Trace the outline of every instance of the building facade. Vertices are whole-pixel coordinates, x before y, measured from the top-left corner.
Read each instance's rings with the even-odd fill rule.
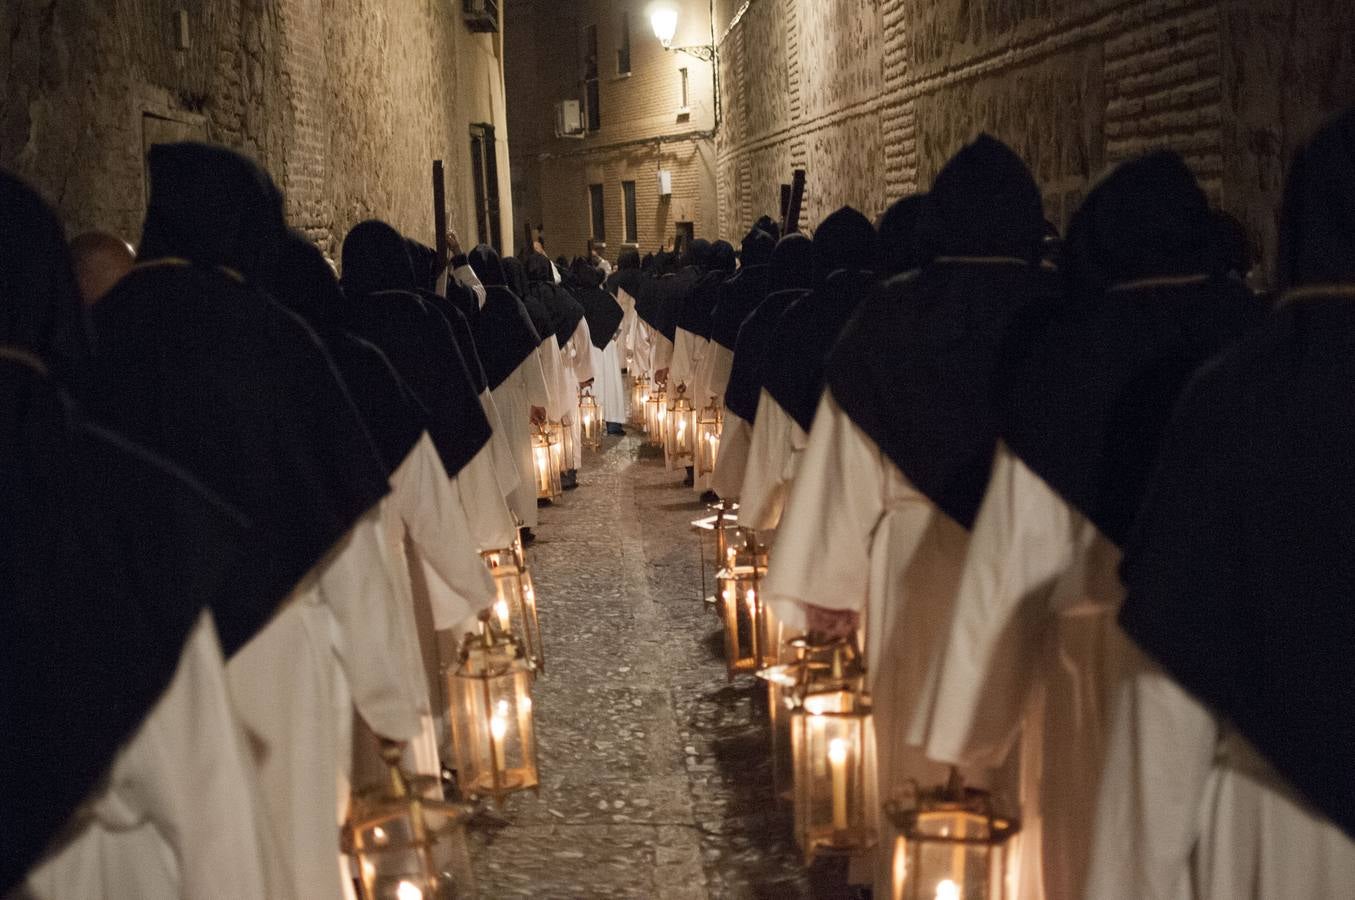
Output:
[[[1355,101],[1355,4],[1340,0],[856,0],[715,0],[723,115],[717,142],[721,234],[734,237],[762,212],[776,212],[780,186],[794,167],[807,169],[807,191],[802,221],[810,226],[844,203],[873,216],[892,200],[927,186],[947,157],[982,130],[1011,144],[1026,159],[1045,195],[1047,218],[1063,227],[1091,181],[1109,165],[1156,147],[1174,148],[1189,162],[1213,200],[1240,218],[1267,260],[1273,259],[1281,183],[1291,152],[1328,116]]]
[[[703,50],[714,42],[709,0],[677,0],[665,5],[677,15],[671,47],[692,47],[692,52],[664,49],[650,24],[650,4],[641,0],[511,0],[505,14],[509,124],[514,137],[512,160],[512,203],[515,220],[539,230],[549,255],[584,255],[589,241],[612,262],[628,247],[648,252],[670,245],[678,232],[710,238],[716,236],[718,219],[714,143],[718,115],[712,64]],[[527,230],[520,223],[515,241],[524,241]]]
[[[430,244],[434,238],[431,162],[444,159],[450,224],[469,242],[498,229],[500,245],[508,246],[513,230],[511,205],[492,201],[510,194],[500,18],[495,0],[219,0],[194,4],[161,0],[17,0],[0,5],[0,77],[6,80],[0,110],[0,165],[31,181],[57,207],[72,232],[99,227],[136,242],[146,206],[144,152],[151,143],[188,138],[209,140],[242,150],[262,162],[286,194],[288,218],[335,258],[348,227],[375,216]]]

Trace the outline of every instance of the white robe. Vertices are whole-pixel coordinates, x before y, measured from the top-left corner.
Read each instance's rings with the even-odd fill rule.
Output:
[[[1355,844],[1326,818],[1303,802],[1237,731],[1221,726],[1216,717],[1146,658],[1136,653],[1131,675],[1122,679],[1117,692],[1108,752],[1097,805],[1091,865],[1086,896],[1104,900],[1258,900],[1349,896],[1355,887]]]
[[[795,475],[800,455],[807,442],[807,435],[795,420],[763,389],[760,394],[758,409],[752,433],[740,495],[739,525],[757,530],[770,530],[776,528],[781,516],[787,490]]]
[[[375,732],[392,740],[409,741],[421,732],[420,709],[409,694],[401,657],[399,600],[386,567],[378,506],[364,515],[326,557],[310,571],[266,627],[241,648],[226,665],[231,698],[254,748],[273,837],[299,897],[339,897],[344,889],[339,866],[338,825],[345,817],[352,744],[352,709],[354,705]]]
[[[74,898],[134,898],[148,900],[226,896],[282,898],[294,896],[288,873],[276,866],[255,770],[243,732],[237,724],[227,688],[224,662],[212,617],[204,610],[187,640],[168,688],[112,762],[107,779],[81,808],[67,837],[31,870],[24,888],[34,900],[70,900]]]
[[[937,689],[927,751],[935,759],[989,765],[1002,761],[1019,733],[1023,736],[1021,897],[1084,898],[1096,799],[1108,740],[1113,693],[1132,656],[1132,647],[1114,620],[1124,593],[1117,574],[1121,553],[1095,526],[999,442],[988,489],[974,526]]]
[[[598,400],[604,422],[621,424],[626,422],[628,417],[627,407],[628,397],[621,369],[620,351],[617,340],[611,340],[602,351],[592,345],[591,351],[595,383],[594,393]]]
[[[578,413],[578,397],[581,384],[595,377],[592,356],[591,336],[586,319],[581,319],[574,332],[561,350],[563,377],[562,390],[567,391],[568,405],[568,426],[573,433],[573,458],[565,461],[566,469],[579,469],[582,461],[582,447],[581,422]]]
[[[711,487],[722,499],[733,500],[740,498],[743,482],[747,467],[753,428],[749,423],[725,407],[720,446]]]
[[[939,654],[944,643],[960,570],[969,544],[969,534],[918,491],[880,449],[839,407],[828,391],[822,399],[782,516],[764,587],[765,599],[792,633],[804,630],[806,605],[858,612],[863,620],[865,661],[875,720],[877,777],[881,799],[905,799],[912,780],[925,787],[945,784],[949,767],[928,760],[923,752]],[[890,853],[895,835],[887,818],[878,816],[881,849],[874,875],[876,896],[889,897],[892,878]],[[964,772],[968,785],[996,787],[994,773],[975,767]]]
[[[509,508],[523,526],[534,527],[538,521],[535,473],[532,452],[532,428],[530,420],[530,407],[549,408],[549,394],[539,351],[534,351],[497,387],[491,391],[510,442],[518,469],[519,483],[509,496]]]

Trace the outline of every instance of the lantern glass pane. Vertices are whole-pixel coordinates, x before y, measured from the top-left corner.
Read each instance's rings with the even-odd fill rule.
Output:
[[[496,599],[490,611],[500,630],[516,639],[524,649],[526,656],[540,669],[544,668],[544,655],[536,610],[535,595],[529,572],[520,566],[513,548],[487,551],[482,554],[490,570],[496,586]]]
[[[548,433],[540,432],[533,435],[532,443],[533,463],[538,499],[555,499],[562,494],[560,479],[560,462],[559,443]]]
[[[579,417],[581,436],[584,446],[590,449],[596,449],[601,445],[602,427],[602,415],[595,398],[590,394],[586,393],[581,395],[579,405]]]
[[[968,810],[942,810],[918,812],[911,839],[904,839],[907,851],[902,897],[920,900],[991,900],[993,846],[985,842],[992,838],[988,817]]]
[[[698,474],[704,475],[713,473],[718,456],[720,437],[719,425],[717,421],[707,421],[703,419],[697,426],[697,448],[696,467]]]
[[[414,828],[413,807],[369,823],[354,833],[354,853],[364,900],[401,900],[467,898],[475,896],[470,860],[460,811],[432,804],[419,806],[425,826],[421,839]]]
[[[750,565],[722,569],[717,575],[717,591],[724,621],[725,654],[728,674],[731,679],[738,672],[756,671],[760,666],[759,625],[760,620],[759,571]]]
[[[505,794],[538,786],[529,669],[496,648],[491,651],[476,651],[457,669],[449,673],[447,686],[459,783],[464,792],[473,796],[490,796],[498,800]]]
[[[806,857],[811,858],[820,852],[849,853],[869,848],[875,841],[875,828],[869,815],[865,755],[873,738],[869,711],[854,712],[858,698],[846,690],[805,696],[801,707],[792,713],[792,750],[794,766],[796,833]]]

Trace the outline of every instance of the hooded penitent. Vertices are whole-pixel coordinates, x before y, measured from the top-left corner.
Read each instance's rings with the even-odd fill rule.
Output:
[[[606,290],[615,297],[619,290],[624,290],[634,300],[639,297],[645,277],[642,271],[642,265],[638,252],[634,250],[627,250],[620,254],[616,268],[607,279]]]
[[[1058,312],[1003,370],[1002,437],[1015,454],[1068,502],[1089,518],[1108,539],[1122,546],[1159,448],[1162,432],[1185,381],[1196,368],[1259,322],[1264,310],[1238,282],[1207,274],[1212,267],[1209,205],[1184,162],[1173,153],[1161,152],[1123,164],[1089,194],[1070,224],[1066,265],[1073,275]]]
[[[602,287],[603,273],[581,258],[572,267],[574,279],[578,285],[574,295],[582,306],[588,323],[591,343],[600,350],[605,349],[618,332],[624,315],[623,307]]]
[[[86,423],[66,393],[67,377],[88,354],[83,316],[60,223],[36,194],[8,174],[0,175],[0,373],[0,680],[0,807],[6,816],[4,853],[0,853],[0,895],[8,896],[102,778],[120,748],[152,708],[174,674],[184,642],[204,605],[225,605],[247,529],[242,518],[178,470],[109,431]]]
[[[776,325],[767,347],[762,385],[772,397],[806,432],[810,430],[825,381],[824,368],[828,354],[843,328],[875,284],[876,234],[869,220],[857,210],[844,206],[824,220],[816,231],[812,242],[815,289],[788,306]]]
[[[584,315],[584,308],[568,289],[555,283],[551,261],[542,254],[533,252],[527,259],[524,266],[528,281],[527,296],[542,305],[550,319],[550,327],[559,347],[563,347],[573,335]]]
[[[732,276],[736,267],[736,256],[732,245],[722,240],[709,245],[703,252],[705,271],[698,279],[693,289],[676,310],[676,326],[704,339],[710,339],[713,326],[713,311],[719,299],[721,287],[728,278]]]
[[[767,293],[769,272],[768,266],[775,243],[771,235],[756,227],[743,239],[740,268],[734,275],[723,282],[712,316],[711,339],[730,350],[734,350],[742,321],[762,302]]]
[[[748,423],[754,423],[760,394],[767,347],[776,324],[788,306],[809,291],[813,283],[813,260],[812,241],[797,232],[781,239],[772,253],[768,274],[769,290],[762,302],[745,319],[739,329],[730,376],[725,395],[725,405],[732,412]]]
[[[488,245],[478,245],[468,255],[468,263],[486,289],[485,303],[473,326],[476,346],[484,367],[488,388],[497,389],[536,350],[542,340],[521,300],[509,286],[503,262],[496,251]]]
[[[555,324],[549,308],[543,299],[531,289],[531,281],[528,276],[526,266],[522,260],[516,257],[504,257],[502,263],[508,286],[522,302],[539,337],[541,342],[555,336]]]
[[[1012,321],[1032,304],[1047,301],[1053,289],[1032,263],[1038,259],[1043,225],[1040,196],[1028,169],[1008,147],[985,134],[956,154],[937,176],[929,196],[937,209],[936,259],[914,276],[892,279],[868,299],[843,333],[828,363],[828,383],[838,404],[923,494],[963,527],[970,528],[986,488],[998,434],[995,376]]]
[[[143,262],[112,289],[93,310],[97,343],[86,398],[91,416],[174,461],[247,516],[253,525],[246,562],[227,603],[212,607],[225,651],[232,654],[263,626],[300,580],[388,490],[380,458],[315,331],[237,272],[270,279],[286,234],[279,195],[256,165],[229,150],[195,143],[154,146],[149,155],[151,197],[141,250]]]
[[[429,414],[404,383],[383,353],[374,345],[354,335],[345,328],[346,302],[333,271],[321,252],[300,233],[287,233],[280,256],[281,263],[275,289],[278,300],[306,319],[324,342],[377,448],[388,475],[394,472],[417,442]]]
[[[1281,223],[1281,268],[1289,291],[1279,308],[1257,332],[1197,374],[1178,406],[1156,471],[1127,547],[1122,576],[1129,591],[1119,619],[1130,636],[1189,692],[1236,727],[1308,802],[1355,839],[1355,784],[1348,761],[1355,757],[1355,719],[1350,709],[1355,683],[1350,648],[1355,645],[1355,557],[1351,552],[1355,510],[1355,251],[1355,113],[1345,113],[1298,153],[1289,174]]]
[[[347,302],[347,322],[353,331],[380,348],[428,413],[423,424],[432,439],[448,476],[455,476],[490,439],[490,430],[472,378],[443,316],[423,302],[414,291],[416,281],[402,237],[391,226],[373,219],[353,226],[343,243],[343,289]]]

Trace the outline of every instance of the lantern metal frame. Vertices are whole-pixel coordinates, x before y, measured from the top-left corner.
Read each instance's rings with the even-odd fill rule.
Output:
[[[386,787],[355,792],[341,834],[341,849],[350,858],[360,900],[452,900],[477,896],[464,829],[473,811],[472,806],[442,801],[440,780],[432,776],[412,776],[399,766],[403,748],[397,742],[383,741],[381,754],[389,769],[390,781]],[[398,871],[387,871],[394,865]]]
[[[557,463],[561,474],[573,469],[576,455],[576,438],[572,416],[567,413],[557,422],[549,422],[547,426],[553,429],[557,437]]]
[[[885,804],[885,812],[897,834],[892,852],[891,897],[896,900],[1007,900],[1007,842],[1021,829],[1018,819],[997,814],[991,793],[964,785],[957,770],[952,768],[948,784],[926,790],[911,782],[915,802],[909,807],[896,800]],[[926,861],[937,861],[942,872],[933,873],[923,860],[928,849],[936,849],[945,862],[937,860],[935,855]]]
[[[666,428],[668,412],[668,403],[666,391],[660,384],[656,389],[651,387],[645,406],[647,444],[656,447],[664,447],[666,440]]]
[[[737,523],[738,503],[724,500],[714,504],[708,504],[707,508],[715,511],[714,515],[705,516],[690,523],[691,527],[697,532],[701,579],[701,597],[714,612],[719,612],[719,599],[716,595],[707,593],[707,585],[711,580],[708,570],[708,559],[706,551],[706,533],[714,534],[714,546],[709,560],[718,566],[725,557],[730,533],[740,540],[743,530]]]
[[[498,628],[492,617],[484,617],[478,634],[469,632],[464,638],[456,667],[444,670],[458,784],[465,796],[492,798],[496,806],[502,806],[507,795],[529,789],[539,793],[539,781],[531,690],[532,672],[519,642]]]
[[[774,795],[785,803],[793,802],[793,762],[791,728],[791,712],[800,707],[804,697],[817,685],[838,685],[847,679],[862,679],[860,652],[854,640],[843,638],[823,639],[817,636],[804,634],[779,641],[777,662],[757,672],[757,676],[766,682]],[[852,683],[863,685],[863,679]]]
[[[696,421],[696,452],[695,471],[698,476],[713,474],[718,457],[720,441],[722,435],[723,415],[713,395],[709,403],[701,409]]]
[[[502,631],[513,636],[523,647],[525,657],[530,662],[535,673],[545,673],[545,657],[537,611],[536,597],[530,573],[516,547],[482,551],[481,555],[496,584],[496,599],[490,610]]]
[[[590,388],[585,387],[580,389],[578,401],[578,411],[580,427],[580,433],[582,445],[589,450],[599,450],[602,444],[603,423],[602,418],[603,412]]]
[[[563,494],[560,465],[559,442],[549,425],[534,426],[532,437],[533,466],[536,484],[536,495],[538,500],[554,501]]]
[[[649,379],[643,375],[636,375],[631,377],[630,396],[630,402],[628,412],[628,423],[644,429],[646,422],[646,404],[649,398]]]
[[[695,465],[697,416],[695,408],[686,394],[686,385],[678,385],[677,394],[669,403],[667,428],[664,445],[666,463],[670,469]]]
[[[767,611],[763,602],[761,584],[767,570],[768,556],[766,547],[758,542],[754,532],[744,528],[742,546],[726,543],[724,564],[716,576],[716,588],[724,630],[724,647],[728,681],[732,682],[737,674],[754,672],[765,667],[776,649],[765,647]]]

